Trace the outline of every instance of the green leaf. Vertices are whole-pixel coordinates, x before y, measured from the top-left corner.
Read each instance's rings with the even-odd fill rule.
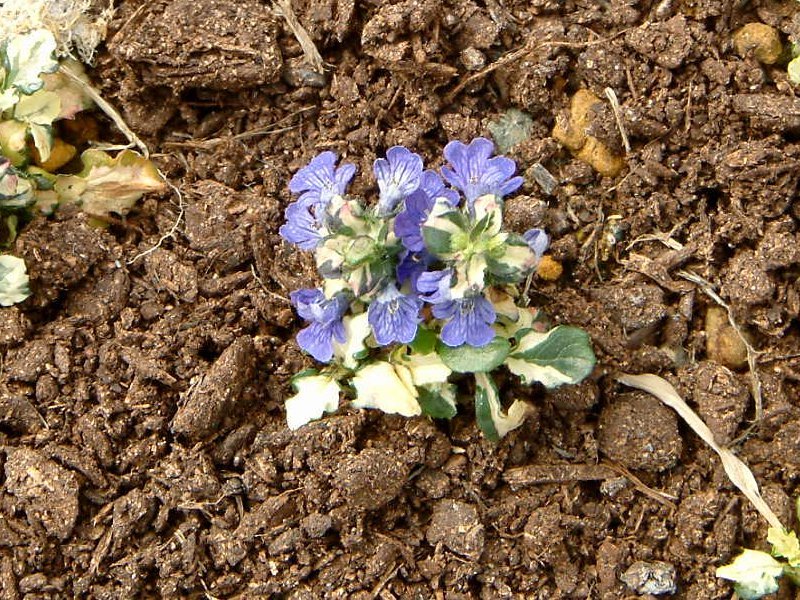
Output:
[[[419,388],[419,396],[418,400],[424,415],[434,418],[443,419],[451,419],[457,414],[457,410],[454,399],[455,397],[455,387],[451,384],[448,384],[438,389],[427,386]]]
[[[81,157],[84,167],[79,175],[58,175],[55,185],[55,189],[62,201],[78,203],[86,213],[98,215],[107,215],[111,213],[125,214],[144,193],[163,190],[165,184],[158,171],[151,161],[130,150],[124,150],[113,158],[101,150],[91,149],[84,152]]]
[[[407,417],[420,415],[422,411],[418,401],[418,391],[414,385],[410,371],[400,365],[393,365],[384,361],[379,361],[362,367],[355,372],[355,376],[351,380],[351,384],[356,391],[356,397],[352,402],[352,406],[356,408],[376,408],[388,414],[399,414]]]
[[[453,256],[453,254],[465,248],[469,239],[467,230],[469,226],[465,216],[459,211],[451,208],[445,201],[440,201],[441,203],[435,206],[433,210],[422,227],[422,234],[427,250],[438,257],[446,259]],[[437,210],[445,211],[437,213]]]
[[[466,344],[456,347],[450,347],[440,341],[437,346],[437,351],[443,362],[455,372],[462,373],[468,373],[489,372],[501,365],[506,360],[511,348],[507,339],[497,336],[486,346],[476,347]]]
[[[491,256],[488,262],[489,271],[497,282],[504,283],[516,283],[522,280],[535,267],[537,260],[536,256],[524,240],[518,236],[509,236],[506,244],[501,248],[502,252],[497,257]]]
[[[746,549],[730,564],[720,567],[716,571],[717,577],[735,582],[735,590],[742,600],[755,600],[778,590],[779,585],[777,580],[783,573],[783,565],[767,553]]]
[[[0,113],[1,113],[13,107],[19,99],[20,97],[19,91],[14,88],[10,88],[0,92]],[[0,67],[0,83],[5,80],[5,70]]]
[[[503,201],[501,197],[493,193],[489,193],[479,197],[472,203],[471,210],[472,219],[475,224],[473,232],[473,240],[484,235],[485,233],[492,237],[499,233],[502,226],[502,213]]]
[[[358,366],[358,361],[366,356],[368,352],[365,341],[371,332],[367,313],[362,313],[355,316],[346,316],[343,320],[343,324],[345,331],[345,343],[340,343],[335,338],[333,343],[335,356],[342,360],[342,364],[349,369],[354,369]]]
[[[452,233],[433,227],[422,226],[422,232],[426,248],[433,254],[439,256],[446,255],[451,252],[451,245]]]
[[[415,353],[424,355],[429,354],[435,350],[438,339],[437,335],[432,331],[420,326],[414,339],[410,345],[411,348]]]
[[[493,442],[497,442],[509,432],[521,426],[531,408],[525,403],[515,399],[507,413],[503,409],[499,397],[499,393],[493,380],[484,373],[475,373],[476,386],[475,403],[476,421],[479,428],[487,439]]]
[[[402,366],[409,374],[413,385],[419,387],[427,385],[444,385],[452,371],[442,360],[437,353],[421,354],[413,353],[407,354],[402,346],[390,356],[390,361],[397,367]]]
[[[539,382],[552,389],[566,383],[578,383],[590,374],[596,362],[588,334],[579,328],[567,326],[559,326],[546,333],[540,333],[533,330],[522,331],[517,346],[507,359],[506,364],[511,371],[522,378],[525,383]]]
[[[52,33],[44,28],[13,36],[4,47],[4,67],[6,72],[3,86],[4,90],[14,87],[24,94],[30,94],[42,88],[44,83],[39,74],[50,73],[57,71],[58,63],[54,55],[56,48],[56,42]]]
[[[312,420],[319,419],[326,412],[334,412],[338,409],[339,399],[341,388],[337,381],[326,375],[319,375],[303,372],[294,377],[291,382],[297,393],[285,401],[287,424],[290,429],[295,430]]]
[[[487,439],[493,442],[498,442],[500,437],[492,417],[492,403],[495,402],[499,403],[497,389],[493,381],[487,379],[487,382],[482,385],[476,385],[475,400],[476,423],[483,434]]]
[[[512,148],[530,137],[533,126],[533,120],[530,115],[515,108],[511,108],[498,119],[488,124],[488,128],[501,154],[506,154]]]
[[[17,257],[10,255],[0,255],[0,306],[6,307],[21,302],[30,296],[29,279],[24,261]]]
[[[18,232],[19,219],[16,214],[11,214],[5,217],[5,225],[7,232],[7,238],[4,242],[3,245],[7,247],[11,245],[15,240],[17,236]]]

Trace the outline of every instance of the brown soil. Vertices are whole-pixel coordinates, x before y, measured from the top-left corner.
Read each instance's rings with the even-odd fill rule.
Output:
[[[725,319],[705,317],[716,304],[681,272],[695,273],[715,286],[756,348],[765,415],[754,433],[736,446],[763,486],[765,497],[787,524],[800,477],[800,232],[800,204],[794,202],[800,173],[800,102],[781,65],[767,66],[733,51],[732,31],[757,20],[777,28],[784,42],[800,35],[798,4],[776,0],[568,1],[422,0],[355,3],[351,0],[297,0],[293,7],[329,67],[324,77],[312,71],[284,20],[259,0],[123,1],[91,78],[149,144],[158,165],[183,194],[149,198],[126,220],[101,231],[70,210],[31,223],[13,249],[29,264],[34,297],[0,312],[0,598],[24,598],[464,598],[624,598],[663,591],[685,599],[731,598],[731,588],[713,573],[743,545],[764,548],[766,525],[729,485],[715,456],[666,409],[614,382],[615,371],[658,373],[674,382],[724,441],[738,439],[755,415],[750,374]],[[299,323],[286,299],[289,291],[314,281],[313,264],[277,236],[291,174],[322,149],[333,149],[369,173],[371,162],[393,144],[405,144],[435,162],[447,140],[479,136],[511,106],[533,116],[531,138],[510,150],[529,183],[509,207],[510,227],[547,226],[565,273],[556,282],[538,281],[530,296],[556,320],[587,328],[600,360],[591,382],[553,392],[505,387],[537,405],[536,415],[496,446],[481,439],[468,408],[450,424],[346,410],[294,432],[286,429],[282,405],[291,375],[312,363],[292,342]],[[550,137],[557,119],[566,118],[574,91],[586,87],[602,100],[590,107],[587,136],[619,156],[626,151],[604,88],[614,89],[631,148],[620,176],[603,178]],[[549,195],[536,183],[542,164],[558,183]],[[367,176],[352,191],[366,191]]]

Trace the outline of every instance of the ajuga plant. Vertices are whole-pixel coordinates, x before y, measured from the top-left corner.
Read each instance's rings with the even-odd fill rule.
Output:
[[[81,63],[70,59],[59,60],[56,56],[57,41],[48,29],[35,29],[0,40],[0,248],[8,247],[15,239],[18,229],[38,211],[50,213],[61,203],[74,203],[91,215],[102,218],[111,213],[123,214],[146,192],[162,189],[164,183],[155,166],[144,157],[130,150],[123,150],[113,157],[98,148],[88,148],[77,158],[77,148],[59,136],[58,122],[66,123],[94,105],[88,93],[89,87]],[[23,261],[7,254],[0,256],[0,307],[23,301],[28,295],[28,279]]]
[[[519,287],[531,277],[550,240],[544,230],[532,229],[520,235],[503,231],[503,201],[524,183],[511,159],[494,155],[493,143],[478,137],[468,145],[454,140],[444,148],[445,165],[439,173],[424,168],[422,157],[402,146],[391,147],[373,166],[378,192],[369,200],[347,196],[347,189],[357,169],[351,163],[338,165],[335,153],[327,151],[316,156],[290,180],[289,190],[300,197],[286,208],[286,221],[279,231],[285,240],[314,255],[322,285],[317,288],[292,291],[290,300],[306,325],[296,336],[299,346],[325,367],[299,373],[292,380],[296,393],[286,401],[287,421],[292,430],[337,409],[343,396],[350,398],[352,407],[377,409],[406,416],[425,415],[435,418],[453,418],[462,399],[472,395],[477,422],[487,439],[497,440],[523,423],[529,406],[516,399],[505,409],[491,372],[504,366],[528,385],[538,382],[549,388],[579,382],[590,373],[596,361],[586,332],[568,325],[549,328],[547,320],[536,309],[528,308]]]

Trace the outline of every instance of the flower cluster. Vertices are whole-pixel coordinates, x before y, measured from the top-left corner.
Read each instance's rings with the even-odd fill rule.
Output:
[[[298,394],[287,402],[290,423],[298,426],[338,405],[339,381],[351,373],[357,394],[353,406],[367,406],[410,415],[452,416],[455,412],[455,392],[447,379],[452,371],[483,373],[509,360],[546,369],[518,354],[553,340],[534,323],[534,311],[516,306],[517,286],[531,276],[550,241],[546,233],[537,228],[520,235],[502,231],[503,199],[523,184],[512,159],[494,155],[493,142],[477,138],[467,145],[453,140],[444,149],[446,164],[439,173],[425,168],[421,157],[403,146],[394,146],[373,167],[378,190],[376,201],[368,204],[345,193],[356,172],[354,164],[338,164],[334,152],[323,152],[293,176],[288,189],[299,197],[287,207],[281,237],[303,250],[312,251],[323,283],[321,288],[295,291],[291,295],[292,304],[308,325],[296,336],[300,347],[320,362],[332,364],[324,373],[295,378]],[[549,367],[563,376],[534,375],[525,365],[514,371],[525,379],[563,383],[585,377],[595,361],[586,338],[580,368],[567,374],[555,367]],[[508,429],[495,389],[486,392],[490,427],[481,427],[491,438]],[[474,355],[475,365],[453,368]],[[316,389],[315,401],[300,388]],[[579,330],[558,327],[568,334]],[[319,389],[329,391],[322,400]],[[515,338],[515,353],[509,338]]]

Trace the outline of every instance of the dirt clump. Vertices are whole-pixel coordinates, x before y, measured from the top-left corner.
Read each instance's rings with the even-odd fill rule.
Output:
[[[254,342],[248,335],[237,339],[223,352],[200,381],[189,391],[185,402],[177,411],[171,423],[172,431],[191,440],[197,440],[224,427],[226,422],[239,414],[247,397],[247,389],[250,385],[254,368]]]
[[[77,479],[71,471],[60,466],[37,451],[24,448],[18,448],[7,451],[4,469],[5,475],[4,490],[18,502],[30,525],[43,528],[47,534],[63,541],[70,536],[77,521],[79,510],[79,487]]]
[[[484,527],[474,506],[460,501],[446,500],[440,500],[434,506],[430,522],[426,531],[426,538],[431,545],[443,543],[449,550],[476,561],[484,550]]]
[[[600,417],[598,441],[600,450],[610,458],[629,468],[655,472],[662,471],[675,465],[680,458],[683,447],[683,442],[678,430],[677,418],[673,412],[651,396],[640,392],[621,394],[603,408]]]
[[[348,460],[340,466],[335,475],[335,484],[342,492],[349,505],[360,510],[377,510],[396,498],[406,484],[408,476],[408,466],[394,453],[386,450],[368,448]]]
[[[282,65],[281,53],[277,41],[277,19],[265,5],[248,0],[232,3],[221,0],[206,0],[201,3],[188,0],[179,0],[171,3],[156,3],[142,11],[138,10],[112,40],[108,50],[118,59],[136,67],[143,83],[149,86],[165,86],[179,90],[195,87],[234,91],[274,82],[278,79]]]

